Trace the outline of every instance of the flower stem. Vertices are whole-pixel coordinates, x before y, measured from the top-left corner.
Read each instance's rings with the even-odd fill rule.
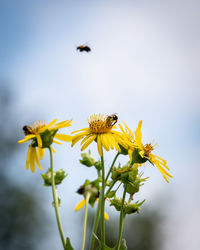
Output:
[[[119,250],[120,248],[120,244],[122,235],[123,227],[125,216],[123,209],[125,200],[127,186],[125,183],[124,191],[123,195],[121,208],[120,213],[120,219],[119,226],[118,239],[117,243],[116,250]]]
[[[105,198],[105,200],[110,191],[113,187],[115,185],[116,181],[112,181],[107,191],[106,190]]]
[[[82,246],[81,250],[84,250],[85,246],[86,233],[87,227],[87,219],[88,209],[88,205],[90,197],[90,193],[87,193],[86,198],[85,209],[84,220],[83,235],[82,242]]]
[[[100,213],[101,203],[99,202],[98,204],[96,213],[94,222],[93,227],[92,233],[92,237],[90,246],[90,250],[93,250],[94,249],[95,241],[95,236],[98,228],[99,220]]]
[[[54,176],[53,165],[53,160],[52,151],[50,147],[49,146],[50,158],[51,174],[52,190],[53,195],[54,205],[56,216],[57,223],[61,239],[63,246],[64,250],[65,248],[65,239],[61,224],[60,215],[59,216],[59,211],[58,207],[59,207],[58,203],[58,199],[56,189]]]
[[[119,152],[118,152],[115,157],[110,168],[105,180],[106,183],[108,179],[110,174],[117,159],[120,154]]]
[[[103,154],[101,158],[102,172],[102,183],[100,195],[101,211],[101,242],[104,246],[105,244],[105,226],[104,213],[105,207],[104,209],[105,203],[104,193],[105,189],[105,176],[104,161]]]

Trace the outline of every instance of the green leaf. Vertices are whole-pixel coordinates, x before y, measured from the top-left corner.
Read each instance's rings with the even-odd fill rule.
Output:
[[[74,250],[72,246],[69,238],[67,237],[66,241],[65,250]]]
[[[126,240],[124,239],[122,239],[119,249],[120,250],[127,250],[128,249],[126,244]],[[113,249],[113,250],[117,250],[117,246],[116,245]]]
[[[128,249],[126,244],[126,240],[124,239],[123,238],[120,245],[120,249],[118,250],[127,250]]]

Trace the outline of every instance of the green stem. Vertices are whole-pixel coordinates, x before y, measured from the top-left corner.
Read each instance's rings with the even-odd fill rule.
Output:
[[[53,160],[52,151],[50,147],[49,146],[50,158],[51,174],[52,190],[53,195],[54,205],[56,216],[57,223],[61,239],[63,246],[64,250],[65,248],[65,239],[61,224],[60,215],[59,216],[59,211],[58,207],[59,207],[57,194],[56,189],[54,176],[53,165]]]
[[[110,191],[113,187],[115,185],[116,181],[112,181],[112,182],[107,191],[106,190],[105,198],[105,200],[107,196]]]
[[[95,240],[95,236],[98,228],[99,220],[100,211],[101,205],[100,207],[101,203],[99,202],[97,207],[97,211],[95,216],[94,225],[93,223],[93,228],[92,232],[93,232],[90,246],[90,250],[93,250],[94,248]],[[106,193],[104,198],[106,198],[106,197],[114,185],[115,185],[116,181],[113,181],[110,186]]]
[[[101,203],[99,202],[98,204],[96,213],[94,223],[93,225],[92,236],[90,247],[90,250],[93,250],[94,249],[95,241],[95,236],[97,232],[99,222],[99,218],[100,214]]]
[[[130,195],[128,202],[129,205],[133,199],[133,195]]]
[[[104,218],[105,202],[104,194],[105,188],[105,173],[104,164],[103,151],[102,154],[101,160],[102,170],[102,183],[100,195],[100,200],[101,206],[100,204],[101,210],[100,208],[101,212],[101,242],[102,242],[104,246],[105,244],[105,222]]]
[[[90,197],[90,193],[87,193],[86,198],[85,209],[84,220],[83,235],[82,242],[82,246],[81,250],[84,250],[85,246],[86,235],[87,225],[87,219],[88,209],[88,205]]]
[[[106,183],[108,179],[110,174],[117,159],[120,154],[119,152],[118,152],[115,157],[110,168],[105,180]]]
[[[125,200],[127,186],[125,183],[124,191],[123,195],[121,208],[120,213],[120,221],[119,226],[118,239],[117,243],[116,250],[119,250],[120,246],[121,239],[122,235],[123,227],[125,216],[123,209]]]

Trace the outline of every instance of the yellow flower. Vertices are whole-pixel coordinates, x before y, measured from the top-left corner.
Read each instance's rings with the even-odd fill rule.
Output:
[[[142,140],[141,125],[142,127],[142,119],[139,123],[137,128],[135,132],[135,142],[137,146],[140,151],[139,153],[142,158],[147,158],[152,164],[156,166],[163,176],[167,182],[169,182],[169,178],[173,176],[166,171],[171,169],[167,166],[167,162],[163,159],[162,158],[151,153],[156,145],[149,144],[143,145]]]
[[[76,205],[75,210],[76,212],[80,210],[82,207],[83,209],[83,205],[84,206],[86,202],[85,198],[82,200]],[[106,220],[109,220],[109,217],[107,213],[105,211],[104,215],[104,219]],[[99,201],[98,197],[96,200],[97,204]]]
[[[56,124],[57,120],[58,119],[55,119],[47,125],[45,122],[37,122],[39,121],[34,122],[33,126],[24,126],[23,129],[25,135],[24,139],[18,141],[20,144],[28,141],[31,140],[31,143],[28,150],[26,164],[26,168],[29,169],[29,165],[32,172],[34,172],[35,168],[35,162],[36,164],[41,171],[43,169],[42,168],[39,162],[39,158],[41,160],[45,152],[45,147],[50,147],[50,146],[53,142],[57,144],[62,144],[61,142],[54,139],[55,138],[59,140],[64,141],[71,142],[73,136],[57,133],[58,129],[66,127],[71,126],[71,120],[67,120]],[[55,153],[55,149],[51,148],[54,153]],[[36,152],[36,148],[37,146],[37,150]]]
[[[121,152],[119,145],[120,144],[125,148],[127,149],[127,145],[124,140],[123,138],[123,134],[120,132],[115,130],[116,128],[117,127],[113,125],[116,123],[116,119],[112,121],[112,116],[105,116],[101,114],[95,114],[90,117],[90,119],[88,119],[89,127],[85,128],[72,132],[73,133],[78,133],[72,137],[72,147],[76,143],[83,138],[84,138],[81,142],[82,148],[81,146],[81,151],[82,151],[88,147],[93,141],[97,142],[98,151],[100,156],[104,155],[103,154],[102,149],[103,146],[106,151],[108,151],[111,149],[115,149],[120,152]]]
[[[124,138],[124,139],[127,143],[128,147],[128,152],[130,160],[132,161],[132,152],[136,146],[135,143],[135,137],[133,133],[124,121],[123,123],[125,127],[125,130],[121,124],[118,124],[123,134]]]

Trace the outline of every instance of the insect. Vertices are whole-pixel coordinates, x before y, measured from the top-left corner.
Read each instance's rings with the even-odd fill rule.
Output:
[[[31,132],[31,128],[28,126],[26,125],[22,127],[23,130],[25,135],[33,134]]]
[[[118,119],[118,115],[117,117],[116,113],[115,113],[111,115],[108,115],[106,119],[106,124],[107,122],[108,126],[113,126],[117,123]]]
[[[76,49],[80,51],[81,52],[85,51],[86,52],[90,52],[91,50],[91,48],[89,46],[85,45],[81,45],[76,48]]]

